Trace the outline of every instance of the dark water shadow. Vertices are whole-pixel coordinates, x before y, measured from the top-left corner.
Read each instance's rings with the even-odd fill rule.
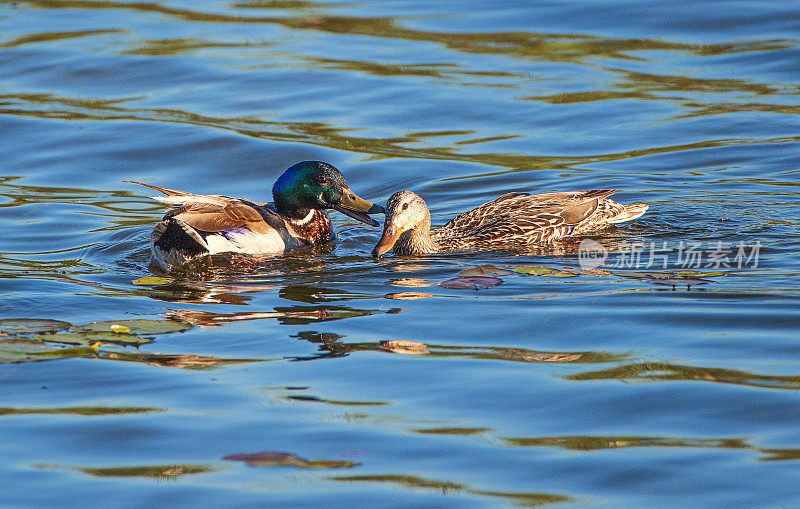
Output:
[[[373,474],[369,475],[335,476],[327,478],[333,481],[343,482],[378,483],[388,485],[393,487],[414,490],[431,490],[444,494],[463,494],[492,499],[500,499],[507,503],[523,507],[537,507],[557,503],[575,502],[576,500],[569,496],[545,493],[508,492],[478,489],[462,483],[432,479],[412,475],[396,474]]]
[[[10,48],[22,46],[28,44],[34,44],[46,42],[60,41],[92,36],[110,34],[122,34],[129,33],[129,30],[117,29],[100,29],[96,30],[64,31],[56,31],[33,33],[13,39],[13,40],[0,44],[0,48]]]
[[[626,364],[612,368],[596,371],[588,371],[564,376],[565,380],[578,381],[591,381],[608,380],[654,382],[669,381],[690,381],[707,382],[736,385],[768,389],[800,390],[800,376],[766,375],[731,369],[687,366],[668,363],[651,362],[645,363]]]
[[[360,463],[351,461],[316,459],[305,459],[291,453],[274,451],[264,451],[255,453],[239,453],[226,455],[221,459],[231,461],[240,461],[251,467],[290,467],[302,469],[328,469],[351,468],[359,466]]]
[[[588,452],[603,450],[649,448],[713,449],[724,450],[739,450],[752,451],[760,454],[757,461],[779,461],[800,459],[800,448],[764,448],[751,445],[746,438],[696,438],[692,439],[671,437],[645,436],[551,436],[549,437],[506,437],[502,439],[507,445],[517,447],[555,447],[573,451]]]
[[[108,467],[90,467],[68,466],[49,464],[36,464],[35,468],[47,470],[60,469],[77,471],[93,477],[112,478],[120,478],[141,477],[159,479],[176,479],[181,476],[192,475],[215,472],[217,470],[209,465],[201,464],[176,464]]]
[[[126,415],[149,413],[166,411],[162,408],[150,407],[119,407],[87,406],[85,407],[36,408],[22,408],[0,407],[0,417],[8,416],[29,415],[66,415],[89,416]]]

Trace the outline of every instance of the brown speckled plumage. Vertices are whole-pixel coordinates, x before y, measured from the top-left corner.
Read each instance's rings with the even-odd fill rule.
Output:
[[[393,245],[395,253],[403,255],[472,250],[519,250],[528,247],[552,243],[558,240],[602,229],[612,224],[633,219],[642,215],[649,207],[644,204],[623,205],[607,198],[617,190],[606,189],[585,191],[544,193],[536,195],[524,193],[508,193],[475,209],[461,214],[441,227],[431,230],[430,214],[424,200],[411,191],[402,191],[394,194],[387,203],[383,237],[372,253],[379,257]]]
[[[334,239],[335,235],[330,218],[326,212],[314,209],[312,218],[306,223],[290,220],[288,221],[296,237],[303,239],[310,244],[319,244],[327,242]]]

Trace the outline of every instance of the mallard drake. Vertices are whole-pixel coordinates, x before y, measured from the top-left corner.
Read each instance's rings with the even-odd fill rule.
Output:
[[[161,221],[153,228],[151,249],[154,261],[162,268],[168,271],[199,256],[227,252],[254,254],[273,254],[301,246],[324,243],[335,238],[331,222],[324,210],[333,209],[372,226],[380,225],[368,215],[384,212],[383,208],[359,197],[350,189],[341,173],[332,165],[318,161],[306,161],[290,166],[273,185],[273,203],[257,203],[249,200],[218,195],[199,195],[138,182],[124,181],[153,189],[167,195],[152,198],[171,206]]]
[[[424,199],[407,189],[393,194],[387,202],[383,235],[371,253],[379,258],[393,247],[396,254],[411,255],[470,250],[519,250],[602,229],[612,224],[634,219],[645,213],[649,206],[641,203],[623,205],[607,198],[617,190],[606,189],[574,192],[556,192],[533,195],[525,193],[509,193],[458,216],[439,228],[431,230],[430,212]]]

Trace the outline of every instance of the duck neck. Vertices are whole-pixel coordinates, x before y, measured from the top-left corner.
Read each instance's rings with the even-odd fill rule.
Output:
[[[395,250],[398,254],[404,255],[425,254],[437,253],[439,250],[439,245],[431,236],[431,225],[430,216],[426,215],[425,219],[414,228],[406,231],[401,234],[396,243]]]
[[[277,212],[285,217],[295,220],[302,220],[308,217],[311,212],[313,207],[309,206],[308,200],[304,198],[308,193],[307,186],[304,185],[301,180],[302,175],[292,167],[281,175],[274,184],[272,190],[274,205]]]
[[[285,217],[287,217],[297,221],[301,221],[310,217],[314,209],[302,205],[296,197],[290,194],[276,193],[273,190],[273,199],[276,211]]]

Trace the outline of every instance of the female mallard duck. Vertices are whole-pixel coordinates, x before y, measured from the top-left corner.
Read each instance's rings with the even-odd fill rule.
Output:
[[[371,253],[378,258],[394,246],[395,254],[410,255],[470,250],[518,250],[601,229],[613,224],[634,219],[645,213],[649,205],[638,203],[623,205],[608,199],[615,189],[568,192],[557,192],[532,195],[525,193],[508,193],[473,210],[461,214],[443,226],[432,230],[429,210],[424,200],[414,193],[406,190],[393,194],[387,202],[383,235]]]
[[[359,197],[351,191],[341,173],[334,166],[318,161],[306,161],[294,165],[286,170],[275,183],[272,190],[274,203],[258,203],[247,200],[219,195],[199,195],[136,182],[126,181],[153,189],[167,195],[152,198],[172,206],[153,230],[151,251],[155,262],[167,271],[200,256],[226,252],[254,254],[273,254],[301,246],[324,243],[334,238],[331,222],[324,209],[333,209],[372,226],[380,224],[367,215],[384,212],[383,208]]]

